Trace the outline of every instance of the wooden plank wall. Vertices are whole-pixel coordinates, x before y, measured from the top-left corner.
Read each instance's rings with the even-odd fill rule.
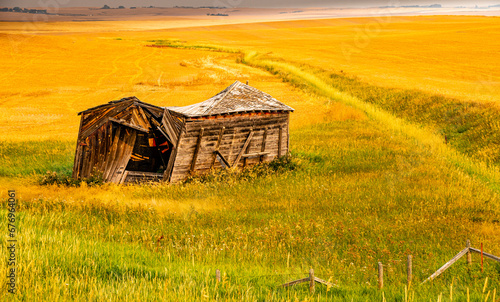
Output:
[[[111,168],[106,172],[110,171],[105,180],[106,181],[114,183],[121,183],[124,176],[125,170],[130,159],[137,136],[137,131],[133,129],[126,127],[120,127],[123,133],[119,138],[115,137],[114,139],[118,139],[118,147],[115,156],[109,159],[112,163]]]
[[[282,113],[260,113],[231,115],[212,119],[186,119],[185,132],[180,141],[170,179],[171,183],[184,179],[192,173],[203,173],[208,171],[214,162],[214,168],[222,167],[218,160],[214,160],[214,151],[218,150],[230,164],[239,166],[256,164],[261,161],[269,162],[279,155],[285,155],[288,151],[288,134],[289,112]],[[251,138],[238,162],[234,163],[249,137]],[[246,158],[245,154],[258,154],[262,152],[270,152],[265,155]],[[221,130],[225,126],[221,137]],[[201,142],[198,149],[197,142]],[[264,137],[265,142],[263,147]]]
[[[84,139],[78,140],[73,173],[73,178],[85,178],[91,176],[92,172],[97,171],[103,171],[106,161],[107,151],[111,145],[113,136],[111,123],[109,122],[102,125],[92,134]]]
[[[89,177],[95,172],[103,172],[106,181],[119,182],[119,177],[115,175],[118,169],[125,169],[129,159],[131,150],[135,142],[136,132],[128,127],[120,127],[116,128],[122,130],[126,128],[125,132],[121,133],[113,128],[110,118],[128,123],[141,128],[148,129],[151,127],[148,117],[149,113],[146,113],[142,106],[157,117],[162,116],[163,110],[152,106],[147,106],[131,101],[125,101],[102,107],[93,111],[86,112],[82,114],[79,135],[77,142],[72,178],[84,178]],[[130,136],[124,137],[126,132],[130,132]]]
[[[121,180],[121,176],[124,171],[129,160],[134,146],[138,131],[125,126],[117,125],[114,130],[111,121],[103,125],[92,134],[86,138],[79,141],[75,157],[75,163],[73,173],[73,178],[85,178],[89,177],[94,173],[103,173],[103,177],[105,181],[119,183]]]

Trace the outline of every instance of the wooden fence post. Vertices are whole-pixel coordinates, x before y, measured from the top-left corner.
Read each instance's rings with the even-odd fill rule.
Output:
[[[471,251],[469,250],[467,254],[467,263],[470,265],[472,262]],[[466,247],[470,249],[471,245],[469,238],[468,240],[467,238]]]
[[[383,266],[382,262],[378,262],[378,288],[381,289],[383,288]]]
[[[407,262],[407,281],[408,289],[410,288],[412,280],[412,255],[408,255]]]
[[[483,244],[481,241],[481,272],[483,272]]]
[[[218,284],[221,280],[221,277],[220,270],[218,269],[216,269],[216,281]]]
[[[315,292],[315,283],[314,270],[311,268],[309,272],[310,286],[310,288],[309,289],[311,294]]]
[[[429,277],[425,280],[422,283],[422,284],[434,279],[435,278],[445,271],[448,268],[452,265],[457,261],[469,251],[472,249],[466,248],[465,248],[461,251],[449,261],[445,264]]]

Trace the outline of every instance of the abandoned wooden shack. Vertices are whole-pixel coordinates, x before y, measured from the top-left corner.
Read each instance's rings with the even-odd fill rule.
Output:
[[[133,97],[126,98],[79,112],[81,119],[73,171],[73,178],[85,178],[100,172],[106,182],[120,183],[160,180],[174,182],[182,180],[193,174],[205,173],[213,168],[225,168],[250,165],[270,161],[287,153],[289,149],[289,114],[293,109],[260,90],[237,81],[218,94],[203,102],[183,107],[159,107],[144,103]]]

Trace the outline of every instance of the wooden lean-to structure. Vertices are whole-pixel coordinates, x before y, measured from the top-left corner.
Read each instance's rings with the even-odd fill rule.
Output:
[[[134,97],[126,98],[80,112],[81,118],[73,172],[73,178],[86,178],[99,172],[107,182],[121,183],[156,180],[174,182],[182,180],[191,175],[206,172],[213,168],[226,168],[249,165],[270,161],[287,153],[289,149],[289,114],[293,109],[261,91],[237,81],[215,96],[203,102],[183,107],[159,107],[144,103]]]

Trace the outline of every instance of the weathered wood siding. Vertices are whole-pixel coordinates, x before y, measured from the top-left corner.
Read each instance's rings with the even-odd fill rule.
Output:
[[[259,113],[237,114],[207,118],[186,118],[184,133],[179,142],[170,177],[170,181],[174,182],[184,179],[192,173],[203,173],[208,171],[212,166],[216,168],[221,167],[219,160],[214,160],[216,156],[214,151],[218,150],[231,166],[238,166],[251,165],[263,161],[270,161],[279,156],[287,154],[289,141],[288,136],[289,112],[279,112],[275,113]],[[245,156],[249,154],[255,154],[251,157]],[[265,152],[265,155],[258,155]]]
[[[152,106],[141,102],[137,102],[133,97],[124,101],[117,102],[113,102],[82,112],[81,117],[80,127],[75,155],[72,178],[85,178],[90,176],[95,173],[102,173],[105,181],[118,183],[122,181],[123,176],[134,146],[138,131],[145,132],[149,130],[151,126],[150,121],[152,117],[161,118],[163,112],[163,108]]]
[[[92,172],[97,171],[102,172],[106,164],[106,156],[113,142],[113,134],[111,122],[109,122],[102,125],[87,137],[78,139],[75,157],[75,161],[73,171],[73,178],[85,178],[91,176]],[[81,119],[85,119],[83,115]]]
[[[111,121],[103,125],[92,134],[78,143],[75,158],[75,164],[73,174],[73,178],[85,178],[97,173],[103,173],[104,180],[110,182],[119,183],[132,153],[137,135],[137,130],[125,126],[117,125],[113,126]]]

